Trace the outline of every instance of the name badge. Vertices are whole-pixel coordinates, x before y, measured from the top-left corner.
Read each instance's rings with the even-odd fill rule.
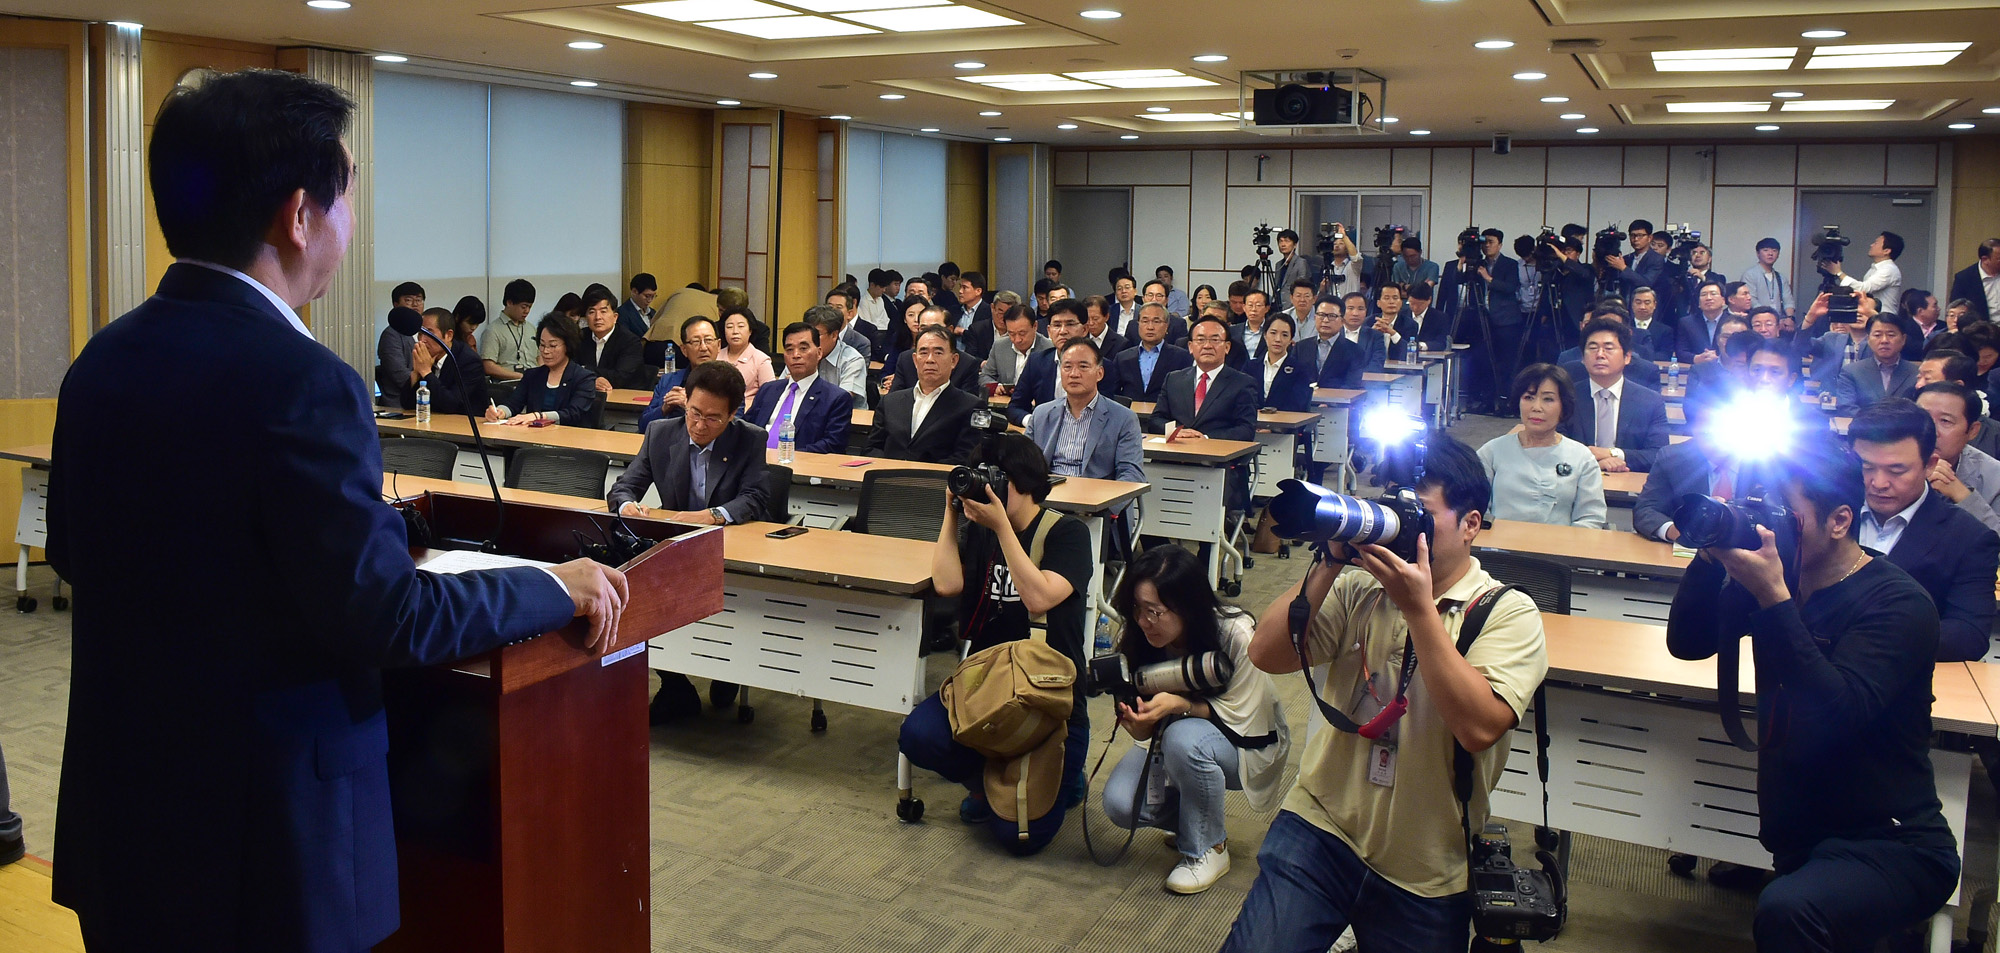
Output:
[[[1395,748],[1380,744],[1371,746],[1369,758],[1369,769],[1368,778],[1371,783],[1386,787],[1393,787],[1397,752]]]

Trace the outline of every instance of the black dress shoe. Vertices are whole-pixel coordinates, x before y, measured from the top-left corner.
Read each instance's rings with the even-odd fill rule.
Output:
[[[1706,877],[1711,883],[1721,888],[1755,893],[1762,889],[1772,872],[1753,866],[1740,865],[1723,861],[1718,861],[1707,870]]]
[[[712,679],[709,694],[710,704],[717,709],[724,709],[734,706],[739,692],[739,685]]]
[[[22,859],[25,855],[25,840],[21,837],[16,837],[10,840],[0,840],[0,866],[6,866]]]
[[[661,685],[649,707],[649,724],[655,726],[662,725],[680,719],[699,715],[701,708],[699,695],[687,677],[678,673],[661,672]]]

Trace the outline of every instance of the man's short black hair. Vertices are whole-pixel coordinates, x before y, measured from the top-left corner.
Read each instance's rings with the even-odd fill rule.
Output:
[[[1967,428],[1980,421],[1983,414],[1983,406],[1978,392],[1962,384],[1950,380],[1932,383],[1917,390],[1917,397],[1935,394],[1957,399],[1963,403],[1962,417]]]
[[[1861,462],[1857,455],[1832,432],[1821,430],[1801,434],[1785,458],[1783,479],[1812,505],[1822,526],[1838,508],[1845,506],[1858,516],[1865,497]],[[1849,531],[1851,535],[1858,532],[1858,519]],[[1928,414],[1916,409],[1929,425]]]
[[[1290,228],[1286,228],[1279,231],[1276,236],[1279,240],[1288,240],[1296,244],[1299,240],[1299,234]]]
[[[1401,246],[1404,251],[1416,251],[1421,252],[1423,249],[1423,244],[1419,237],[1413,235],[1403,238]]]
[[[1505,233],[1496,228],[1488,228],[1480,232],[1482,239],[1489,238],[1499,241],[1505,241]]]
[[[1871,317],[1865,326],[1866,331],[1871,333],[1874,326],[1879,323],[1886,324],[1907,338],[1907,332],[1899,316],[1893,313],[1879,311]]]
[[[993,436],[980,442],[968,457],[966,465],[975,468],[983,464],[993,464],[1005,473],[1010,484],[1038,504],[1046,500],[1051,488],[1049,463],[1041,450],[1032,439],[1023,434],[1007,433]]]
[[[1757,251],[1761,251],[1765,249],[1781,250],[1781,244],[1775,237],[1765,237],[1758,242],[1755,247]]]
[[[158,111],[148,153],[149,179],[161,232],[171,255],[242,269],[250,264],[278,212],[299,189],[321,211],[330,208],[349,190],[353,166],[341,139],[349,126],[355,103],[335,86],[298,74],[262,68],[211,76],[197,86],[175,86]]]
[[[1227,297],[1233,298],[1246,296],[1253,286],[1251,282],[1239,280],[1230,283],[1227,290]]]
[[[1101,349],[1086,336],[1075,338],[1061,348],[1056,356],[1059,364],[1062,358],[1071,350],[1080,347],[1087,348],[1095,364],[1102,367],[1103,357]]]
[[[1088,324],[1088,318],[1087,309],[1083,301],[1073,298],[1067,298],[1050,304],[1050,318],[1052,322],[1056,315],[1066,313],[1074,316],[1080,324]]]
[[[1884,231],[1881,236],[1885,249],[1889,254],[1890,260],[1898,259],[1905,249],[1906,243],[1902,236],[1894,232]]]
[[[1742,281],[1731,281],[1723,284],[1723,291],[1725,298],[1730,298],[1735,296],[1740,291],[1747,290],[1747,283]]]
[[[850,285],[843,284],[832,288],[825,297],[828,299],[838,296],[844,300],[847,308],[853,309],[858,307],[860,296],[857,289]]]
[[[562,343],[565,349],[566,358],[573,361],[578,359],[582,352],[581,334],[574,322],[561,313],[552,312],[541,319],[537,326],[536,337],[538,344],[542,333],[547,332],[554,334]]]
[[[1168,265],[1163,264],[1156,267],[1154,271],[1156,277],[1161,272],[1165,272],[1171,279],[1175,274],[1174,270]]]
[[[959,266],[954,261],[944,261],[938,266],[936,274],[941,278],[946,277],[964,277],[961,273]]]
[[[903,275],[897,270],[892,268],[890,269],[885,269],[885,276],[889,279],[888,284],[901,283],[904,279]]]
[[[1160,286],[1164,295],[1167,289],[1166,283],[1156,279],[1145,282],[1141,289],[1142,294],[1149,290],[1156,285]]]
[[[956,347],[955,340],[951,328],[940,324],[923,325],[915,336],[912,343],[912,354],[926,337],[936,337],[940,339],[948,353],[956,353]]]
[[[1036,280],[1033,287],[1033,293],[1037,296],[1045,295],[1058,286],[1058,282],[1048,278],[1044,277]]]
[[[795,321],[785,327],[782,332],[780,339],[781,343],[788,341],[791,336],[798,333],[810,332],[815,347],[819,345],[821,338],[819,329],[802,321]]]
[[[587,289],[580,299],[579,308],[581,313],[587,314],[596,303],[603,302],[615,311],[619,305],[617,297],[609,289],[598,286],[594,286]]]
[[[1316,313],[1318,308],[1322,305],[1330,303],[1340,307],[1344,308],[1345,300],[1343,296],[1329,293],[1317,295],[1312,303],[1312,308]]]
[[[1296,279],[1291,282],[1288,290],[1295,290],[1299,288],[1304,288],[1310,291],[1316,290],[1317,286],[1313,281],[1304,278]]]
[[[1051,259],[1044,262],[1043,269],[1045,272],[1050,269],[1054,269],[1059,275],[1063,270],[1062,264],[1059,260]]]
[[[1341,301],[1343,309],[1349,301],[1358,299],[1366,306],[1370,300],[1365,292],[1353,291],[1346,294],[1341,297]]]
[[[1204,316],[1198,318],[1189,325],[1189,337],[1190,341],[1197,328],[1205,324],[1212,324],[1222,329],[1226,341],[1228,330],[1228,325],[1220,319],[1212,316]]]
[[[1246,284],[1251,283],[1257,280],[1260,273],[1257,265],[1252,264],[1245,266],[1239,270],[1239,276],[1243,279]]]
[[[1451,435],[1431,431],[1424,461],[1425,475],[1417,487],[1420,491],[1434,486],[1439,489],[1447,506],[1460,519],[1473,512],[1487,513],[1492,495],[1492,485],[1484,467],[1474,450]]]
[[[1968,387],[1976,386],[1978,376],[1976,359],[1962,351],[1946,348],[1942,348],[1925,353],[1922,362],[1943,361],[1942,376],[1948,381],[1953,381]]]
[[[1427,301],[1433,300],[1434,291],[1430,282],[1426,281],[1416,281],[1411,284],[1407,290],[1407,297],[1413,301],[1419,300]]]
[[[837,335],[845,326],[844,316],[837,310],[827,305],[822,304],[809,307],[804,313],[801,320],[820,329],[824,332]]]
[[[536,297],[536,290],[533,284],[526,279],[518,278],[509,281],[505,286],[503,292],[503,304],[522,303],[532,304]]]
[[[1572,222],[1564,225],[1558,233],[1565,238],[1581,237],[1589,234],[1589,229],[1584,225]]]
[[[869,269],[866,279],[868,284],[872,287],[886,287],[890,284],[889,273],[884,269],[878,268]]]
[[[1935,425],[1929,414],[1911,400],[1903,398],[1886,398],[1864,408],[1855,415],[1849,426],[1848,435],[1851,440],[1880,444],[1894,444],[1906,439],[1913,439],[1917,442],[1920,458],[1926,462],[1935,451],[1936,441]]]
[[[1764,341],[1763,336],[1752,330],[1742,330],[1729,335],[1722,343],[1720,350],[1723,357],[1741,357],[1747,362],[1750,356]]]
[[[405,281],[396,285],[392,290],[390,297],[392,305],[402,298],[408,296],[415,296],[421,298],[427,297],[425,290],[419,283],[412,281]]]
[[[1270,303],[1269,298],[1269,294],[1260,288],[1254,288],[1245,292],[1244,296],[1246,303],[1249,297],[1253,295],[1263,299],[1268,309]]]
[[[701,390],[722,399],[733,412],[743,404],[746,388],[745,380],[740,371],[731,363],[719,359],[698,364],[689,371],[683,383],[684,388],[689,392]]]
[[[1516,237],[1513,244],[1513,248],[1517,256],[1527,258],[1532,256],[1536,241],[1534,237],[1524,234]]]
[[[1601,317],[1609,315],[1615,316],[1622,321],[1628,323],[1632,320],[1630,312],[1614,299],[1607,299],[1594,305],[1590,315],[1594,317]]]
[[[1760,314],[1770,314],[1775,318],[1782,317],[1775,308],[1768,306],[1754,306],[1746,313],[1746,317],[1753,318]]]
[[[1642,219],[1635,219],[1630,222],[1627,229],[1628,233],[1634,231],[1644,231],[1650,235],[1655,230],[1653,225],[1650,221]]]
[[[658,282],[653,274],[641,272],[633,276],[628,284],[629,288],[635,292],[658,291]]]
[[[1711,278],[1703,280],[1697,284],[1695,293],[1698,298],[1702,290],[1710,286],[1715,286],[1719,292],[1726,300],[1728,296],[1727,284],[1722,281]]]
[[[692,327],[698,323],[707,323],[719,339],[720,331],[717,325],[717,320],[706,316],[697,314],[685,319],[678,330],[678,340],[685,342]]]
[[[987,288],[986,279],[982,273],[975,271],[963,272],[959,277],[961,282],[970,285],[979,289],[983,292]]]
[[[1004,312],[1001,323],[1004,326],[1018,320],[1036,321],[1037,317],[1036,313],[1025,304],[1015,304]]]
[[[1631,352],[1633,334],[1631,329],[1624,321],[1604,316],[1600,313],[1586,321],[1582,327],[1580,341],[1581,345],[1588,345],[1590,339],[1595,333],[1611,331],[1616,336],[1622,352]]]

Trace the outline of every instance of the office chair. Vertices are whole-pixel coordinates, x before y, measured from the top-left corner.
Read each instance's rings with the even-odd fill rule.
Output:
[[[514,450],[508,464],[505,483],[508,488],[530,490],[575,497],[602,499],[606,497],[605,480],[611,463],[605,454],[593,451],[540,447],[522,447]]]
[[[1498,581],[1519,587],[1531,596],[1541,611],[1559,614],[1571,614],[1573,571],[1568,567],[1548,560],[1507,552],[1483,551],[1477,554],[1482,567]]]
[[[382,469],[384,473],[445,480],[453,479],[459,449],[456,444],[441,439],[395,436],[383,436],[381,440]]]
[[[789,508],[790,494],[793,476],[792,468],[776,464],[767,464],[766,469],[767,510],[766,519],[772,522],[789,523],[793,521]]]
[[[856,515],[843,528],[849,531],[935,542],[941,529],[946,493],[947,471],[906,469],[870,470],[865,473]]]

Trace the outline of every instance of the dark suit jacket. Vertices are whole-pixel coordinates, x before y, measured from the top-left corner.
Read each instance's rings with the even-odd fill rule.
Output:
[[[54,873],[53,895],[105,949],[349,951],[371,947],[398,926],[398,882],[379,668],[430,665],[469,656],[567,623],[574,605],[551,576],[532,567],[441,576],[415,571],[403,518],[381,502],[381,458],[367,385],[338,355],[299,332],[249,284],[198,265],[173,264],[153,297],[93,335],[64,380],[55,424],[47,510],[48,560],[76,590],[68,714],[55,844],[64,861]],[[255,398],[166,427],[132,410],[161,393],[205,393],[219,376]],[[106,506],[129,496],[132,459],[158,465],[146,481],[165,506]]]
[[[1622,292],[1622,296],[1628,303],[1631,299],[1633,291],[1640,287],[1652,287],[1662,295],[1668,293],[1662,286],[1662,279],[1666,272],[1666,262],[1663,256],[1649,250],[1638,256],[1626,255],[1627,267],[1617,275]]]
[[[1116,394],[1131,401],[1157,402],[1161,388],[1170,372],[1194,365],[1193,357],[1185,348],[1163,343],[1149,380],[1143,382],[1139,358],[1143,349],[1139,346],[1128,347],[1119,352],[1114,362],[1117,368],[1116,376],[1119,386]]]
[[[618,308],[618,327],[623,329],[642,339],[649,329],[655,314],[649,314],[638,307],[635,301],[628,298]]]
[[[554,408],[549,408],[545,396],[548,390],[546,368],[538,367],[528,370],[504,403],[516,414],[554,409],[559,415],[561,425],[569,426],[587,426],[598,397],[595,387],[596,373],[572,360],[566,366],[554,400]]]
[[[1288,352],[1270,386],[1266,388],[1263,371],[1265,362],[1260,361],[1246,372],[1259,387],[1259,407],[1284,411],[1299,412],[1307,410],[1316,381],[1310,362],[1295,359],[1295,354]]]
[[[1708,329],[1706,320],[1698,310],[1684,315],[1679,324],[1674,355],[1685,365],[1693,363],[1695,356],[1704,351],[1715,350],[1720,355],[1721,349]],[[1725,310],[1716,322],[1718,329],[1723,319],[1727,319],[1729,313]]]
[[[1627,382],[1657,393],[1665,386],[1661,380],[1662,370],[1659,365],[1639,357],[1635,353],[1622,373]],[[1564,352],[1557,363],[1570,375],[1573,382],[1585,380],[1588,374],[1581,361],[1579,350],[1574,348]],[[1691,376],[1693,368],[1682,368]]]
[[[810,453],[837,453],[846,451],[852,418],[852,395],[820,375],[810,387],[796,398],[792,412],[798,451]],[[782,427],[782,421],[772,419],[792,382],[790,374],[760,386],[745,418],[769,432],[775,432]]]
[[[979,379],[980,361],[973,358],[970,354],[961,353],[951,373],[950,385],[984,398],[985,390]],[[891,383],[891,391],[906,389],[915,385],[918,378],[914,362],[914,353],[910,349],[899,353]]]
[[[1992,320],[1983,285],[1983,274],[1976,260],[1973,264],[1955,273],[1951,281],[1950,292],[1945,301],[1964,299],[1971,303],[1967,319]]]
[[[1664,398],[1652,390],[1631,386],[1629,379],[1620,392],[1615,447],[1624,451],[1625,464],[1633,471],[1646,472],[1651,470],[1659,452],[1669,445],[1669,426]],[[1598,446],[1596,411],[1591,392],[1591,383],[1587,376],[1579,374],[1575,388],[1575,410],[1570,420],[1559,428],[1562,433],[1588,446]]]
[[[1100,352],[1107,364],[1126,348],[1136,346],[1136,333],[1131,339],[1107,326],[1103,343],[1100,346]]]
[[[1492,279],[1487,286],[1488,298],[1489,322],[1494,326],[1501,327],[1520,324],[1523,320],[1518,294],[1521,280],[1519,261],[1503,254],[1487,267]]]
[[[1889,397],[1914,398],[1919,367],[1916,362],[1901,360],[1891,372],[1890,386],[1885,390],[1880,375],[1880,365],[1871,353],[1863,353],[1857,360],[1844,366],[1835,380],[1835,390],[1837,413],[1842,416],[1852,416],[1861,409]]]
[[[2000,539],[1975,517],[1936,491],[1930,491],[1910,520],[1887,558],[1921,584],[1936,606],[1940,622],[1938,661],[1978,660],[1987,654],[1995,609],[1996,566],[2000,566]]]
[[[1363,375],[1367,368],[1366,355],[1359,346],[1340,335],[1334,336],[1332,347],[1325,362],[1321,362],[1319,356],[1319,339],[1316,334],[1294,343],[1287,358],[1314,369],[1315,388],[1332,388],[1359,389],[1363,387]]]
[[[1661,358],[1675,358],[1678,343],[1679,327],[1677,322],[1656,316],[1645,330],[1637,328],[1636,322],[1632,324],[1634,340],[1633,349],[1635,354],[1656,362]]]
[[[413,367],[414,338],[397,333],[393,328],[385,328],[378,337],[377,362],[375,370],[375,382],[380,391],[379,403],[388,406],[398,406],[405,390],[411,387],[408,376]]]
[[[1060,390],[1056,359],[1057,349],[1052,348],[1032,355],[1022,369],[1012,393],[1007,411],[1010,421],[1022,426],[1035,406],[1055,398]],[[1104,366],[1104,374],[1099,383],[1099,392],[1115,395],[1122,393],[1122,376],[1116,362],[1106,362]]]
[[[977,357],[978,361],[984,361],[989,355],[994,342],[995,332],[991,318],[991,307],[982,299],[971,312],[972,318],[970,325],[961,329],[958,338],[962,350]],[[957,328],[967,312],[963,306],[954,301],[949,307],[950,323]]]
[[[471,411],[476,417],[488,407],[488,380],[477,352],[454,340],[452,348],[456,363],[450,358],[440,358],[429,375],[422,380],[430,386],[433,414],[458,415]],[[401,407],[414,410],[416,404],[416,388],[412,387],[402,395]],[[460,374],[461,368],[464,373],[462,386]]]
[[[942,464],[962,464],[977,445],[981,435],[969,425],[970,414],[986,405],[984,399],[948,385],[924,419],[922,427],[913,434],[911,428],[916,392],[915,387],[894,391],[884,396],[876,412],[875,424],[869,435],[867,450],[869,456]]]
[[[1247,441],[1254,440],[1260,388],[1256,380],[1225,365],[1215,371],[1198,414],[1195,408],[1194,393],[1199,367],[1192,366],[1170,374],[1146,426],[1150,433],[1163,434],[1168,420],[1216,439]]]
[[[1646,482],[1634,506],[1633,521],[1635,533],[1649,539],[1659,539],[1662,526],[1673,519],[1673,514],[1683,497],[1689,494],[1708,494],[1713,465],[1697,441],[1692,440],[1662,448],[1655,457]]]
[[[730,422],[711,447],[704,498],[693,498],[690,459],[692,448],[684,417],[659,419],[648,426],[639,452],[616,481],[607,495],[608,508],[614,514],[627,502],[639,502],[649,487],[657,487],[661,507],[672,512],[723,508],[734,524],[769,519],[765,447],[768,434],[763,428],[739,418]]]
[[[646,389],[654,383],[646,372],[643,361],[644,340],[620,327],[615,327],[605,342],[601,359],[595,356],[596,342],[587,332],[575,362],[610,380],[614,388]]]

